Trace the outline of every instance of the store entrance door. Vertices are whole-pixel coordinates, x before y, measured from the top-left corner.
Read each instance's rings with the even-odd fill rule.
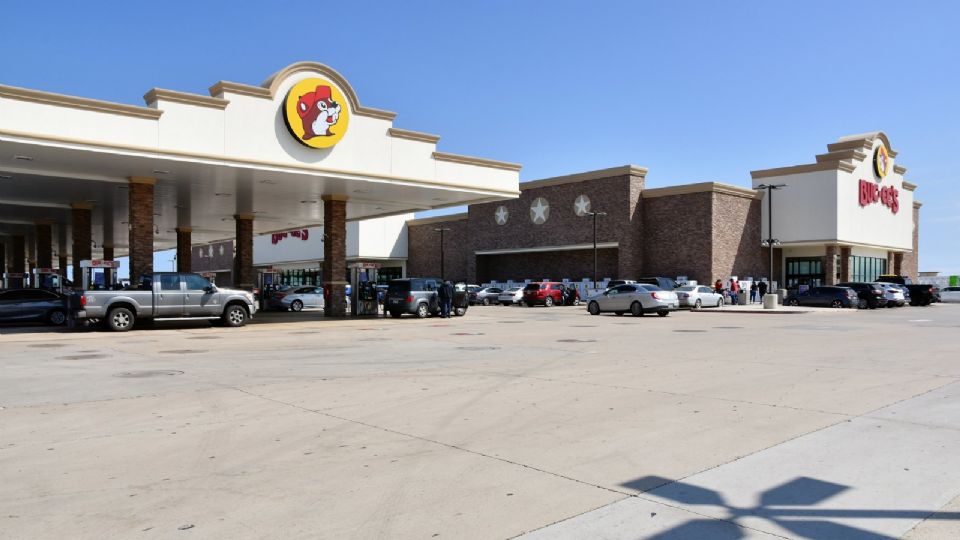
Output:
[[[786,259],[786,286],[788,290],[794,290],[802,292],[812,287],[822,286],[825,282],[824,264],[823,257],[795,257]]]

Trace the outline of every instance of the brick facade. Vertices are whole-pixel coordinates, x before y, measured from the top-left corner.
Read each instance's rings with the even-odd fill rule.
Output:
[[[434,229],[447,228],[444,254],[448,278],[474,283],[514,280],[568,279],[575,281],[593,278],[593,216],[577,216],[574,203],[582,194],[590,198],[590,210],[607,213],[597,217],[598,279],[609,278],[629,279],[647,276],[685,276],[705,284],[730,275],[759,276],[766,275],[765,251],[760,248],[760,201],[751,190],[709,183],[650,190],[644,190],[645,170],[631,166],[521,184],[519,199],[471,205],[466,214],[409,221],[408,231],[409,254],[408,274],[414,276],[439,275],[439,233]],[[539,225],[532,220],[531,205],[540,197],[550,206],[547,220]],[[501,206],[509,213],[505,224],[498,224],[495,216]],[[606,243],[616,243],[616,247],[602,247]]]
[[[240,289],[251,290],[255,287],[253,260],[253,215],[238,214],[233,217],[235,221],[236,247],[233,265],[233,286]]]
[[[147,178],[131,178],[128,191],[129,259],[129,273],[131,281],[135,281],[140,275],[153,273],[154,209],[154,180]]]
[[[188,227],[176,227],[176,246],[177,272],[192,272],[192,253],[191,244],[192,228]]]
[[[824,282],[825,285],[835,285],[839,282],[837,278],[838,270],[838,266],[839,248],[834,245],[827,245],[825,248],[825,252],[823,268],[825,281]]]
[[[325,303],[325,316],[345,317],[346,292],[345,287],[347,283],[346,266],[346,196],[323,196],[324,206],[324,256],[322,271],[324,289],[328,292]]]
[[[917,280],[919,276],[919,260],[918,256],[919,240],[919,226],[920,204],[916,202],[912,210],[913,215],[912,252],[903,254],[901,266],[902,274],[910,277],[914,280]],[[892,266],[887,267],[892,269]]]
[[[92,236],[91,211],[92,207],[87,203],[77,203],[72,205],[71,214],[71,218],[73,270],[74,281],[79,282],[81,276],[80,261],[92,259]]]

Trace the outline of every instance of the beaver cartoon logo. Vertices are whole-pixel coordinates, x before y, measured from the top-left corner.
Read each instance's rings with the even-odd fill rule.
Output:
[[[328,148],[334,146],[346,132],[349,120],[349,113],[347,107],[343,105],[344,97],[336,87],[323,79],[311,78],[299,82],[290,89],[285,102],[284,119],[289,130],[302,144],[315,148]]]

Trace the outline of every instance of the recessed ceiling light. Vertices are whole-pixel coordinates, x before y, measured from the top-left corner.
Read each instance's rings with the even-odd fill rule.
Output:
[[[315,204],[319,202],[316,200],[301,200],[300,202],[304,204]]]
[[[447,200],[449,199],[436,197],[431,200],[435,201],[449,201]]]
[[[260,184],[276,184],[276,182],[272,180],[268,179],[264,179],[259,181]]]
[[[375,210],[383,210],[383,207],[375,207]]]
[[[220,192],[213,194],[216,196],[223,197],[232,196],[232,194],[230,193]]]
[[[166,170],[155,169],[154,168],[153,173],[158,174],[170,174],[170,171]]]
[[[16,155],[15,154],[14,159],[19,160],[28,161],[32,161],[35,159],[31,157],[24,155]]]

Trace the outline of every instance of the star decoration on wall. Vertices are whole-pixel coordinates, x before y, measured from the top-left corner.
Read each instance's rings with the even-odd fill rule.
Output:
[[[577,216],[582,216],[590,211],[591,202],[589,198],[585,195],[581,194],[575,201],[574,206],[575,212]]]
[[[508,219],[509,213],[505,206],[501,205],[497,209],[495,213],[495,220],[498,225],[505,225]]]
[[[546,199],[539,197],[532,203],[530,210],[530,217],[534,224],[543,224],[549,218],[549,204]]]

